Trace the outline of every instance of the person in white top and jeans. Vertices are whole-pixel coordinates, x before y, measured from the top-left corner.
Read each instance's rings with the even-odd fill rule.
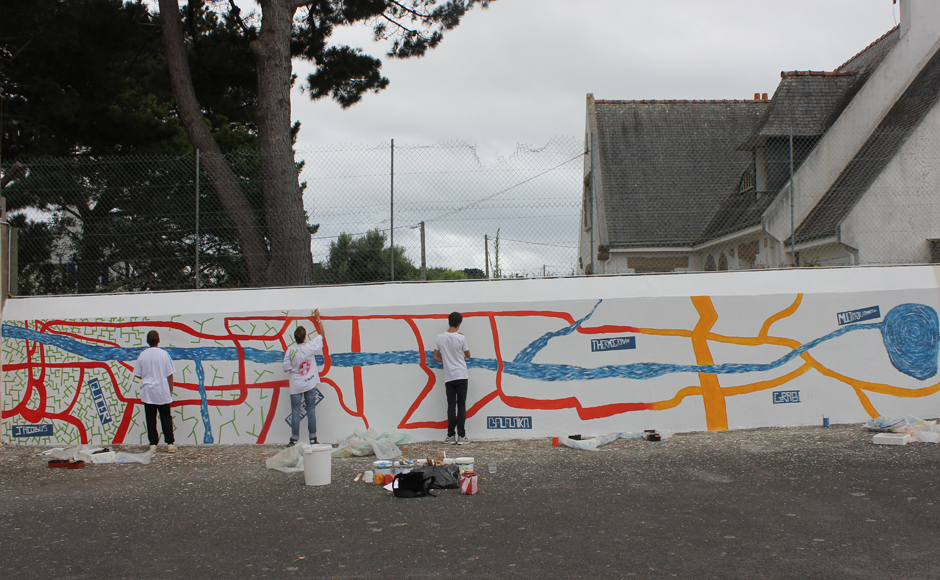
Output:
[[[448,318],[449,327],[447,331],[437,336],[436,347],[433,353],[433,359],[443,364],[443,376],[447,398],[447,404],[448,430],[445,442],[460,445],[469,441],[465,431],[466,409],[466,402],[468,387],[468,371],[466,360],[470,359],[470,354],[465,337],[458,331],[464,317],[458,312],[452,312]]]
[[[151,330],[147,335],[148,348],[139,355],[134,368],[134,375],[140,379],[142,384],[140,398],[144,405],[146,424],[151,451],[156,451],[159,438],[156,422],[156,416],[159,411],[162,430],[168,453],[177,453],[170,407],[173,391],[173,375],[176,371],[174,364],[167,352],[159,348],[160,337],[156,330]]]
[[[294,331],[295,344],[286,350],[283,361],[283,370],[289,373],[291,408],[291,424],[292,434],[287,447],[295,445],[299,439],[301,405],[305,403],[310,445],[318,443],[315,411],[316,397],[320,380],[315,358],[316,353],[322,351],[324,332],[319,310],[314,310],[315,324],[318,335],[307,342],[307,332],[303,326],[298,326]]]

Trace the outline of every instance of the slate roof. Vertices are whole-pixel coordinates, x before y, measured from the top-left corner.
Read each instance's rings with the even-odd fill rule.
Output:
[[[737,146],[751,133],[768,102],[754,101],[598,101],[594,102],[599,143],[598,152],[604,189],[608,239],[612,247],[658,246],[689,246],[699,239],[727,193],[737,185],[742,173],[752,161],[751,153],[738,151]]]
[[[794,233],[797,244],[836,235],[838,227],[900,149],[940,97],[940,51],[939,49],[922,69],[852,160],[848,164],[835,182]]]
[[[794,71],[781,73],[781,81],[767,109],[758,122],[753,133],[740,145],[739,150],[752,150],[763,143],[767,137],[790,135],[791,131],[794,136],[816,136],[825,133],[848,103],[866,77],[855,72],[830,72]]]
[[[824,135],[901,37],[899,27],[895,27],[838,68],[832,72],[797,71],[781,73],[781,81],[767,109],[758,122],[753,133],[740,145],[739,150],[750,150],[761,145],[768,137],[788,137],[792,126],[793,136],[810,137]],[[760,224],[763,212],[770,206],[777,191],[758,197],[752,192],[741,194],[734,191],[727,194],[711,222],[705,230],[699,243],[722,237]],[[817,237],[829,237],[830,233],[816,233]]]

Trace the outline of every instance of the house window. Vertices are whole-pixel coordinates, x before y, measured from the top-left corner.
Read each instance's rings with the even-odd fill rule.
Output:
[[[716,271],[715,261],[712,255],[708,255],[704,265],[704,271]]]

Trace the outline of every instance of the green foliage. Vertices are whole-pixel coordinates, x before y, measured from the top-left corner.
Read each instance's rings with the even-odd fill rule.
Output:
[[[375,228],[357,239],[346,233],[340,234],[337,240],[331,243],[327,264],[316,275],[315,284],[334,284],[378,282],[391,280],[390,269],[390,249],[386,247],[387,235]],[[416,268],[412,262],[406,258],[404,249],[396,245],[394,252],[396,280],[411,280],[420,279],[420,269]]]
[[[329,45],[329,40],[337,27],[354,26],[366,23],[372,26],[374,39],[387,41],[391,44],[386,56],[394,58],[410,58],[421,57],[440,43],[445,31],[455,28],[467,11],[476,5],[486,8],[491,0],[447,0],[438,5],[436,0],[319,0],[304,6],[302,16],[295,21],[291,45],[292,55],[315,64],[317,69],[307,77],[305,87],[313,101],[329,96],[346,109],[356,103],[368,92],[378,93],[389,85],[389,80],[381,75],[381,60],[362,53],[361,49],[343,45]]]
[[[469,278],[465,271],[457,271],[444,268],[426,268],[427,276],[427,280],[431,281],[434,280],[465,280]]]

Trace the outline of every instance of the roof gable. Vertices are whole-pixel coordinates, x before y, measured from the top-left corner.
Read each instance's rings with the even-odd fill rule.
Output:
[[[751,162],[751,154],[735,150],[738,144],[748,135],[767,106],[767,102],[753,101],[595,101],[598,153],[603,188],[608,240],[612,247],[644,245],[665,246],[688,246],[699,238],[726,194],[736,186],[741,174]]]

